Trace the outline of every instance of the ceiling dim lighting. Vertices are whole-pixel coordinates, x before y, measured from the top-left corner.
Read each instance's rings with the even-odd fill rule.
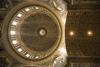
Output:
[[[17,50],[20,52],[23,50],[20,48]]]
[[[23,15],[21,14],[16,15],[19,17],[20,17]]]
[[[14,39],[13,44],[16,44],[18,42],[15,40]]]
[[[26,53],[26,57],[29,57],[31,55],[27,54]]]
[[[73,35],[75,33],[71,32],[70,31],[70,35]]]
[[[27,9],[24,10],[29,11],[28,7]]]
[[[88,35],[91,36],[92,34],[91,30],[90,32],[89,30]]]
[[[64,53],[66,53],[66,49],[62,48],[59,50]]]
[[[89,32],[88,32],[89,35],[93,33]]]
[[[15,31],[12,31],[10,32],[12,36],[13,35],[15,34]]]
[[[18,23],[14,21],[13,21],[12,25],[16,25]]]

